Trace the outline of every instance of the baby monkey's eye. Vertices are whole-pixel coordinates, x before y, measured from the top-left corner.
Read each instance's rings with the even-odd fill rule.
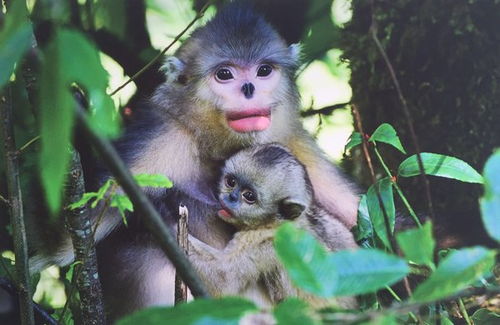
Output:
[[[244,190],[242,194],[242,195],[244,199],[247,203],[251,204],[255,203],[257,198],[255,193],[249,190]]]
[[[265,77],[270,75],[273,69],[271,65],[267,64],[263,64],[258,68],[257,75],[259,77]]]
[[[226,186],[231,188],[235,187],[236,183],[236,181],[235,177],[231,175],[227,175],[225,178],[225,182]]]
[[[222,81],[226,81],[234,78],[232,72],[227,68],[221,68],[217,70],[215,74],[217,80]]]

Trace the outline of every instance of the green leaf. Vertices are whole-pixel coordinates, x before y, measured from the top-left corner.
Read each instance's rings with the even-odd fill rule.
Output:
[[[273,313],[278,325],[307,325],[319,324],[321,323],[314,318],[313,312],[307,303],[301,300],[294,298],[288,298],[275,307]]]
[[[39,166],[41,171],[41,180],[46,193],[47,202],[51,211],[54,215],[60,207],[61,201],[62,187],[66,174],[70,156],[70,141],[74,118],[75,102],[71,93],[70,86],[75,83],[84,88],[90,103],[91,121],[94,128],[106,135],[117,134],[118,129],[117,116],[112,100],[105,92],[107,84],[107,75],[100,63],[98,53],[82,35],[74,31],[61,30],[55,32],[54,38],[48,45],[44,52],[44,59],[41,70],[40,85],[41,127],[41,149]]]
[[[170,188],[174,185],[173,184],[165,175],[159,174],[136,174],[138,175],[134,175],[134,178],[140,187],[153,187]]]
[[[489,235],[495,240],[500,242],[500,150],[497,150],[488,160],[485,165],[483,174],[485,181],[485,194],[480,200],[481,212],[483,223]]]
[[[412,300],[422,302],[428,302],[442,299],[464,289],[469,285],[473,283],[492,268],[495,262],[495,251],[480,247],[473,247],[454,251],[445,257],[441,262],[434,273],[424,282],[415,289]]]
[[[276,234],[274,243],[276,252],[284,266],[285,266],[293,282],[305,290],[316,294],[320,296],[327,297],[335,290],[337,279],[337,275],[335,271],[329,263],[326,249],[321,245],[310,235],[304,231],[298,229],[291,223],[286,223],[279,228]]]
[[[25,1],[14,1],[7,12],[3,28],[0,33],[0,88],[7,82],[14,71],[15,65],[22,57],[29,47],[31,39],[32,32],[30,23],[28,19],[28,14]]]
[[[257,310],[256,306],[251,302],[238,298],[227,297],[227,298],[206,300],[200,299],[173,307],[153,307],[141,310],[133,314],[118,321],[116,325],[134,325],[139,324],[143,325],[164,324],[187,325],[194,324],[232,324],[237,325],[240,318],[246,314]]]
[[[356,295],[373,292],[399,280],[408,274],[409,268],[405,261],[396,256],[387,254],[381,251],[373,249],[360,249],[353,251],[341,251],[333,253],[327,253],[321,244],[305,231],[296,228],[289,222],[278,229],[275,240],[276,252],[295,285],[318,296],[327,297]]]
[[[500,314],[494,312],[484,308],[477,310],[471,317],[471,318],[474,322],[474,324],[483,325],[496,325],[500,323]]]
[[[358,132],[353,132],[349,138],[344,150],[345,151],[349,150],[358,145],[362,143],[362,135]]]
[[[84,193],[81,199],[80,200],[69,205],[70,210],[71,209],[74,209],[82,207],[86,205],[91,199],[96,197],[97,195],[97,193],[93,192],[87,192],[89,193]]]
[[[454,157],[432,153],[427,153],[423,152],[421,156],[426,174],[431,175],[455,179],[463,182],[478,183],[483,183],[483,178],[477,171],[464,161]],[[420,172],[416,154],[408,158],[401,163],[398,170],[398,174],[403,177],[408,177],[420,175]]]
[[[361,195],[360,202],[358,208],[358,216],[357,225],[353,229],[353,233],[355,234],[355,238],[357,242],[364,240],[368,240],[369,243],[372,243],[373,235],[373,226],[370,219],[367,203],[367,199],[366,195]]]
[[[402,145],[398,136],[394,128],[389,124],[383,123],[376,129],[368,141],[377,142],[382,142],[391,145],[406,155],[406,152]]]
[[[59,41],[57,37],[47,47],[44,52],[44,63],[41,68],[40,84],[40,92],[41,148],[39,166],[41,173],[41,179],[46,195],[48,206],[53,215],[58,211],[61,203],[62,191],[62,187],[66,174],[70,158],[70,144],[71,132],[74,120],[74,101],[68,89],[69,85],[66,81],[64,76],[65,72],[63,66],[60,64]]]
[[[108,191],[111,185],[115,183],[115,180],[110,178],[101,186],[96,194],[96,199],[94,203],[92,204],[92,208],[95,208],[98,202],[102,200]]]
[[[432,231],[432,222],[427,222],[420,228],[411,229],[398,233],[396,237],[399,246],[407,259],[415,263],[427,265],[434,269],[433,256],[434,256],[435,242]]]
[[[128,211],[133,212],[134,210],[133,205],[128,196],[121,194],[115,194],[111,197],[111,201],[110,206],[112,207],[116,207],[119,211],[123,221],[125,225],[127,225],[127,221],[125,216],[125,212]]]
[[[393,235],[395,223],[395,210],[392,186],[391,178],[386,177],[380,180],[375,185],[371,185],[367,193],[367,204],[371,221],[375,232],[387,248],[391,247],[389,236]],[[387,233],[387,229],[383,211],[377,195],[376,188],[378,188],[389,223],[390,234]]]
[[[402,259],[394,255],[391,255],[376,249],[360,249],[353,251],[341,251],[331,254],[329,262],[335,269],[338,274],[338,281],[335,290],[331,295],[336,296],[345,296],[363,294],[374,292],[386,286],[391,285],[405,277],[410,271],[406,262]]]

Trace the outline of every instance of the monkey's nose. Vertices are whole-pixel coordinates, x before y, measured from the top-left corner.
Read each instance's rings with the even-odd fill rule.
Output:
[[[241,90],[246,98],[249,99],[252,97],[255,90],[255,88],[253,84],[249,82],[250,83],[245,83],[241,88]]]
[[[238,198],[238,193],[235,191],[234,191],[229,194],[228,198],[231,203],[233,203],[237,202],[239,197]]]

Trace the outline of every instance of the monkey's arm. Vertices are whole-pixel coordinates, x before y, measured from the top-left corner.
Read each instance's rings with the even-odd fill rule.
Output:
[[[209,289],[215,296],[237,294],[241,293],[249,284],[257,282],[262,274],[275,268],[279,262],[276,257],[273,246],[273,240],[275,229],[258,229],[260,230],[244,231],[236,233],[234,237],[223,250],[218,250],[189,235],[189,257],[196,269],[209,287]]]
[[[292,152],[306,167],[309,176],[312,183],[316,199],[329,213],[337,218],[350,229],[356,224],[357,218],[357,210],[359,201],[359,197],[356,192],[354,184],[345,177],[340,170],[331,163],[329,161],[310,136],[303,131],[292,138],[288,144],[288,146]]]

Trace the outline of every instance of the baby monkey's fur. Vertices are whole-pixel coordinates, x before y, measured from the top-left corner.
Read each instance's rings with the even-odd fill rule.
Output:
[[[283,146],[276,144],[258,145],[242,151],[227,160],[223,170],[223,175],[219,185],[219,200],[223,208],[219,213],[219,217],[233,225],[239,230],[223,250],[215,249],[190,235],[189,257],[214,296],[229,295],[245,295],[252,299],[252,293],[246,291],[260,282],[264,283],[268,290],[269,297],[273,303],[277,303],[288,297],[295,296],[301,297],[315,307],[324,307],[333,303],[346,308],[356,308],[356,300],[351,297],[340,298],[335,301],[315,297],[295,288],[277,258],[273,245],[273,241],[277,227],[286,221],[290,221],[312,234],[330,250],[355,249],[357,246],[350,231],[341,223],[320,206],[314,199],[312,186],[304,166]]]

